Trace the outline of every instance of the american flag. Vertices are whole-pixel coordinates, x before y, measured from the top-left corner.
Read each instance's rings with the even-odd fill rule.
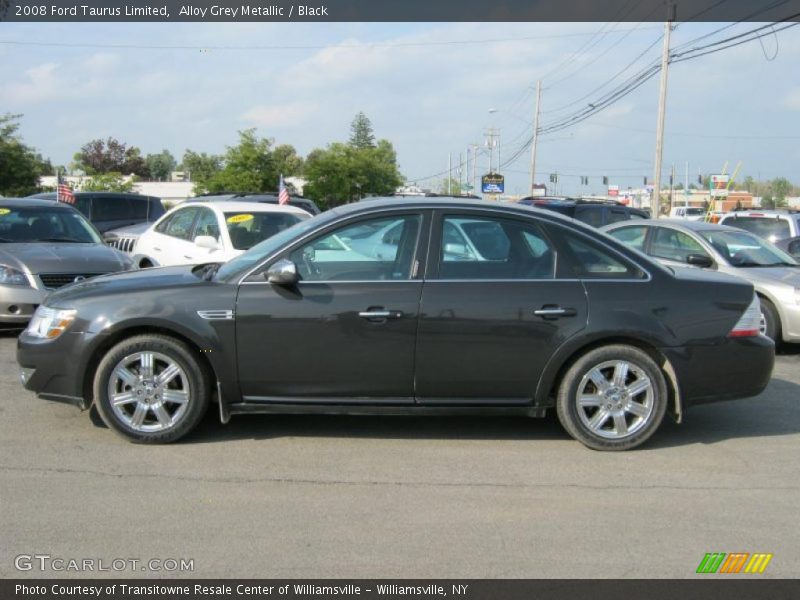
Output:
[[[278,199],[278,203],[281,205],[288,204],[290,197],[287,189],[285,185],[283,176],[281,173],[280,178]]]
[[[60,171],[57,177],[57,201],[71,204],[75,204],[75,197],[71,187],[66,182]]]

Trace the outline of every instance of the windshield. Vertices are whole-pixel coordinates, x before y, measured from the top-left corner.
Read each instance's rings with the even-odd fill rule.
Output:
[[[216,274],[216,280],[229,281],[240,276],[288,243],[320,225],[319,217],[301,221],[252,247],[248,251],[224,264]]]
[[[731,265],[737,267],[796,266],[799,264],[792,257],[759,237],[745,232],[713,231],[699,231],[700,235],[714,247],[727,261]]]
[[[248,250],[263,241],[289,228],[301,220],[309,218],[306,214],[299,214],[275,212],[255,212],[240,211],[232,212],[226,211],[224,215],[231,241],[235,249],[242,250]]]
[[[102,243],[102,240],[96,231],[78,211],[57,207],[13,207],[0,205],[0,242],[7,243],[59,242],[70,243]]]

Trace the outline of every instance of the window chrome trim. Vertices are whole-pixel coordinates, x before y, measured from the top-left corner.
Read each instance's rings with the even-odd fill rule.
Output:
[[[525,220],[531,219],[542,224],[555,226],[576,234],[592,242],[600,245],[627,261],[637,266],[647,277],[642,278],[624,278],[618,279],[604,278],[529,280],[526,281],[605,281],[647,282],[653,280],[650,270],[645,268],[637,261],[609,245],[601,239],[594,239],[583,232],[575,229],[571,229],[547,214],[539,215],[539,209],[529,214],[520,210],[506,210],[491,206],[456,206],[432,202],[428,205],[408,207],[398,206],[390,206],[366,212],[357,213],[345,221],[356,220],[362,217],[368,218],[373,215],[402,211],[415,211],[423,216],[425,211],[448,210],[461,210],[493,213],[507,217],[516,217]],[[262,285],[262,282],[246,282],[245,280],[287,249],[308,239],[321,231],[322,227],[313,230],[267,257],[263,261],[246,273],[237,281],[235,285],[250,285],[255,284]],[[421,279],[408,279],[404,280],[370,281],[384,283],[388,281],[404,282],[413,281],[457,281],[455,280]],[[428,237],[428,254],[430,250],[430,240],[433,233],[429,228]],[[426,256],[425,267],[427,276],[427,269],[430,265],[430,256]],[[334,283],[365,283],[369,281],[339,282]],[[504,281],[502,280],[461,280],[465,281]],[[418,237],[417,249],[421,240]],[[330,281],[316,283],[333,283]],[[525,281],[527,280],[509,280],[513,281]],[[435,219],[431,219],[432,226]]]

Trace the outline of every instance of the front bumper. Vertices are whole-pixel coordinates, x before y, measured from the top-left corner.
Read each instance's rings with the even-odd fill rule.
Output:
[[[0,284],[0,324],[25,324],[30,320],[37,306],[41,304],[48,292],[31,287],[12,285]]]
[[[769,338],[761,335],[756,337],[736,338],[727,338],[714,345],[691,345],[679,348],[662,348],[662,352],[668,358],[676,373],[680,389],[683,406],[750,397],[760,394],[769,383],[774,365],[775,345]]]
[[[17,343],[17,359],[20,369],[20,380],[25,388],[36,393],[40,398],[73,404],[84,410],[88,408],[91,402],[89,393],[84,393],[83,385],[86,368],[86,358],[89,354],[89,345],[94,335],[80,332],[67,332],[55,340],[44,340],[32,337],[23,332],[19,337]]]
[[[783,341],[795,343],[800,342],[800,306],[794,302],[790,303],[787,302],[777,306],[781,320]]]

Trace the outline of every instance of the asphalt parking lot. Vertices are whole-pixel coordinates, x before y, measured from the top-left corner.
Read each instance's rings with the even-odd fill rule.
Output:
[[[681,426],[668,422],[642,450],[616,454],[593,452],[568,439],[554,417],[538,420],[504,418],[236,417],[223,427],[211,412],[197,433],[175,446],[133,446],[104,427],[99,419],[70,406],[38,400],[18,384],[14,335],[4,334],[0,346],[0,577],[85,576],[93,573],[16,571],[15,556],[41,554],[68,559],[194,559],[194,572],[105,573],[123,576],[157,576],[292,578],[321,577],[509,578],[537,577],[691,577],[706,552],[767,552],[775,554],[763,577],[800,577],[800,539],[797,535],[800,437],[800,348],[779,355],[772,382],[760,397],[692,409]]]

